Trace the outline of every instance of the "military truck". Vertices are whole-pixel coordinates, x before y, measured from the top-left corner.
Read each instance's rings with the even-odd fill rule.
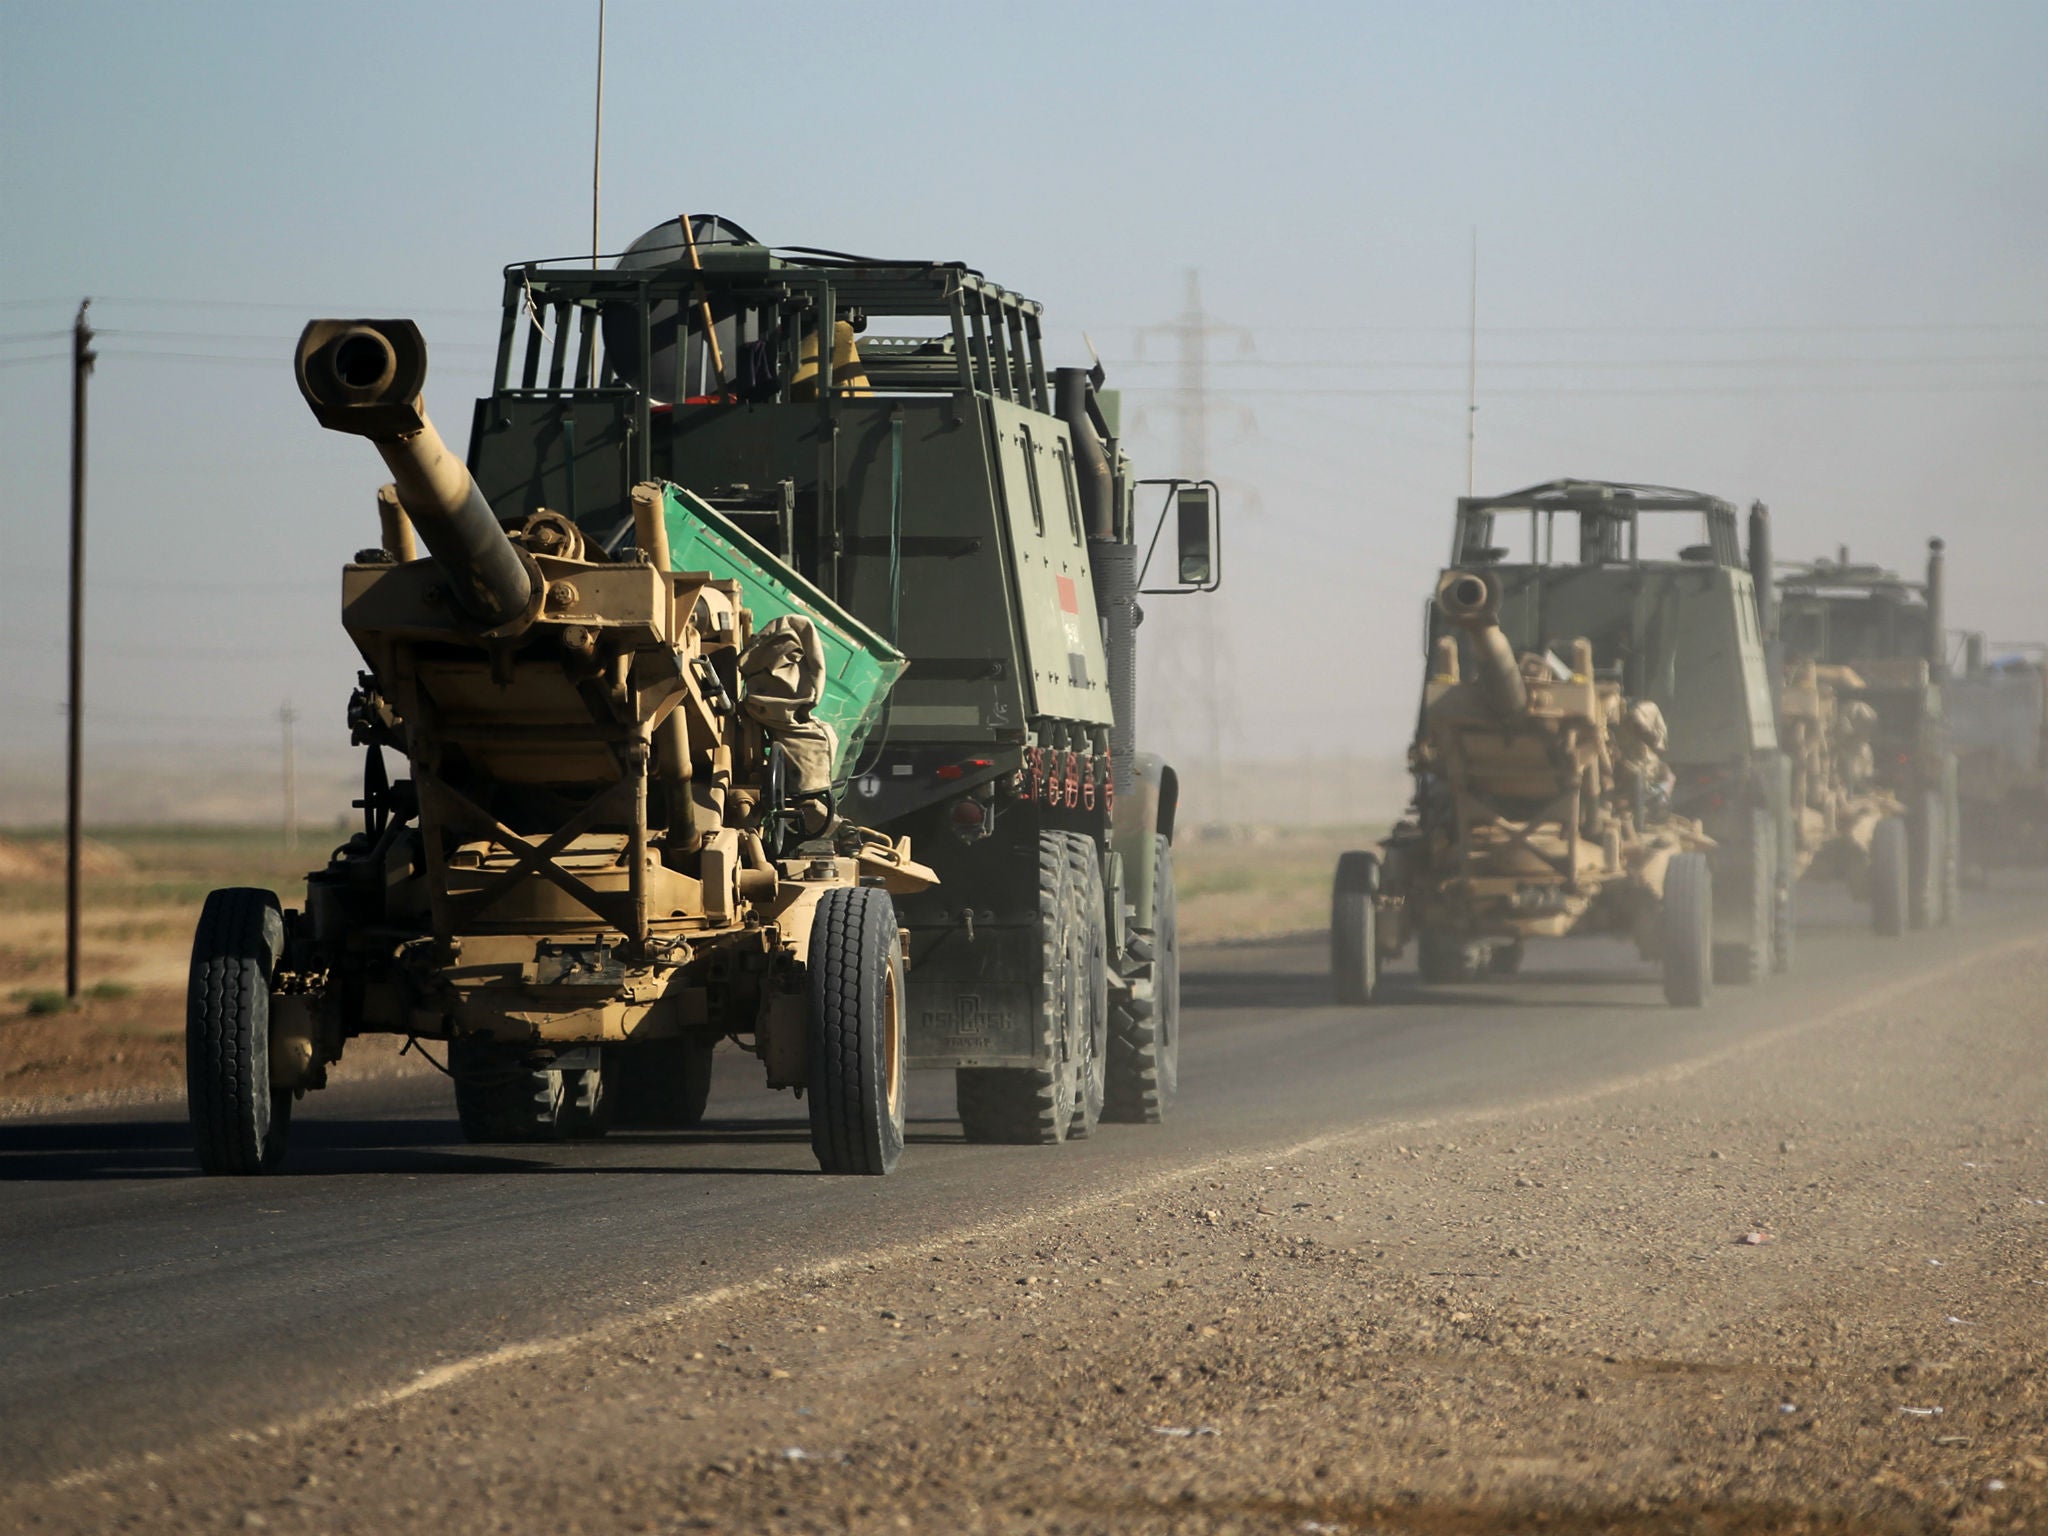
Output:
[[[1962,671],[1949,679],[1945,692],[1957,769],[1962,877],[1969,883],[1986,884],[1993,868],[2038,867],[2048,863],[2048,646],[2038,642],[2004,642],[1990,647],[1981,633],[1964,635]]]
[[[461,1124],[472,1141],[515,1142],[601,1134],[612,1121],[686,1125],[703,1113],[714,1045],[731,1036],[762,1058],[770,1084],[807,1094],[814,1154],[827,1173],[887,1174],[904,1146],[905,984],[902,938],[892,902],[936,883],[903,841],[863,830],[832,813],[828,790],[836,754],[855,752],[904,659],[772,560],[753,561],[751,589],[673,554],[717,531],[677,488],[649,479],[627,490],[630,550],[598,540],[554,508],[532,505],[508,527],[439,437],[422,404],[426,348],[410,321],[313,321],[297,348],[299,386],[322,426],[370,438],[395,478],[378,496],[384,541],[344,568],[342,622],[366,662],[349,723],[366,752],[364,826],[309,877],[303,909],[286,910],[272,891],[228,888],[207,897],[195,937],[187,1009],[188,1098],[197,1151],[207,1173],[263,1174],[282,1162],[294,1099],[321,1086],[351,1039],[373,1032],[446,1042]],[[388,779],[384,750],[402,753],[410,775]]]
[[[915,846],[941,883],[900,897],[910,963],[905,1065],[954,1070],[961,1123],[972,1141],[1056,1142],[1108,1120],[1157,1121],[1176,1092],[1179,1034],[1173,849],[1179,783],[1170,765],[1138,752],[1136,650],[1141,596],[1214,591],[1220,579],[1219,502],[1213,483],[1138,479],[1119,443],[1118,405],[1101,368],[1048,367],[1039,305],[958,262],[880,260],[809,248],[771,250],[727,218],[695,214],[653,227],[612,265],[535,261],[506,268],[494,388],[476,407],[468,460],[488,505],[503,519],[546,505],[606,551],[631,543],[630,487],[647,480],[671,482],[909,658],[870,739],[826,787],[830,805]],[[679,547],[675,559],[694,569],[708,557]]]
[[[1735,507],[1712,496],[1655,486],[1564,479],[1500,496],[1460,499],[1449,568],[1440,575],[1427,622],[1429,669],[1410,763],[1416,789],[1407,817],[1378,851],[1346,854],[1333,887],[1332,960],[1340,999],[1368,1002],[1378,979],[1367,958],[1393,959],[1413,937],[1424,982],[1447,983],[1518,968],[1528,939],[1591,932],[1621,933],[1662,964],[1667,999],[1698,1006],[1716,981],[1754,982],[1790,959],[1789,782],[1775,729],[1774,698],[1754,571],[1744,558]],[[1658,559],[1643,541],[1644,525],[1667,531],[1684,517],[1704,536]],[[1768,512],[1751,510],[1751,560],[1769,561]]]
[[[1905,813],[1876,826],[1869,864],[1874,928],[1883,934],[1953,922],[1959,910],[1961,842],[1957,768],[1946,703],[1948,665],[1943,620],[1944,545],[1931,538],[1924,581],[1910,581],[1880,566],[1853,563],[1845,546],[1835,557],[1787,567],[1776,574],[1784,662],[1848,669],[1839,696],[1869,707],[1867,784],[1891,796]],[[1905,884],[1903,902],[1896,887],[1901,869]]]

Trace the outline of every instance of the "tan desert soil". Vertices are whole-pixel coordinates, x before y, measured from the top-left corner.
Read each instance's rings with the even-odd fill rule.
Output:
[[[327,1531],[1600,1532],[2017,1532],[2048,1528],[2048,1151],[2043,1145],[2048,941],[1774,1034],[1683,1071],[1509,1114],[1374,1130],[1184,1170],[1082,1208],[1021,1211],[1010,1224],[669,1303],[582,1336],[449,1366],[372,1402],[53,1488],[0,1495],[0,1528]]]

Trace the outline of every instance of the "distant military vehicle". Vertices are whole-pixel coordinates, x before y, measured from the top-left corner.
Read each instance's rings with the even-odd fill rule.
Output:
[[[546,506],[602,552],[631,547],[633,486],[668,481],[694,514],[673,551],[678,569],[724,571],[732,549],[783,564],[906,656],[909,666],[857,750],[801,793],[913,843],[943,883],[899,898],[910,963],[904,1065],[954,1069],[961,1123],[974,1141],[1058,1141],[1107,1119],[1159,1120],[1177,1087],[1178,959],[1172,857],[1179,787],[1171,766],[1138,751],[1136,653],[1140,595],[1214,590],[1221,574],[1214,484],[1138,480],[1118,443],[1117,401],[1099,369],[1047,367],[1039,305],[958,263],[868,259],[812,249],[770,250],[727,219],[698,214],[650,229],[613,265],[542,261],[507,267],[494,387],[476,406],[468,463],[495,516],[517,522]]]
[[[1966,635],[1963,670],[1949,679],[1945,692],[1957,768],[1962,874],[1981,884],[1993,868],[2048,865],[2048,646],[2038,642],[2006,642],[1989,648],[1981,634]]]
[[[1874,928],[1886,933],[1953,922],[1959,907],[1961,840],[1957,771],[1946,702],[1947,667],[1943,609],[1943,541],[1931,539],[1925,581],[1912,582],[1878,566],[1853,564],[1845,547],[1836,558],[1785,568],[1777,573],[1780,646],[1788,668],[1810,661],[1821,667],[1846,669],[1835,690],[1842,701],[1867,706],[1871,716],[1861,735],[1869,766],[1858,787],[1887,793],[1904,812],[1894,831],[1881,821],[1874,829],[1868,864]],[[1905,888],[1901,903],[1896,883],[1902,866]]]
[[[613,1119],[686,1125],[702,1114],[716,1042],[740,1038],[764,1061],[769,1082],[808,1094],[813,1150],[826,1172],[887,1174],[903,1148],[906,975],[893,894],[912,895],[936,883],[908,846],[837,819],[825,793],[837,754],[854,751],[903,663],[900,655],[772,559],[747,560],[754,586],[671,561],[676,545],[722,532],[675,487],[644,480],[626,494],[630,550],[592,536],[557,510],[533,506],[508,528],[424,413],[425,345],[410,321],[314,321],[297,350],[300,388],[323,426],[369,437],[395,478],[379,497],[385,540],[344,569],[342,622],[367,663],[349,720],[368,751],[363,825],[309,881],[303,910],[287,910],[269,890],[221,889],[206,899],[195,940],[188,998],[188,1093],[197,1150],[208,1173],[265,1173],[281,1161],[294,1097],[321,1086],[350,1039],[369,1032],[446,1041],[462,1127],[473,1141],[521,1141],[600,1134]],[[402,753],[411,775],[391,783],[382,769],[385,748]]]
[[[1662,961],[1666,996],[1676,1005],[1702,1003],[1714,980],[1754,982],[1789,955],[1789,783],[1778,741],[1756,584],[1742,554],[1735,508],[1715,498],[1662,487],[1561,480],[1503,496],[1460,500],[1450,568],[1440,576],[1429,620],[1430,667],[1411,764],[1416,788],[1409,815],[1378,852],[1345,854],[1333,890],[1332,963],[1340,998],[1368,1001],[1376,983],[1374,958],[1392,958],[1414,937],[1423,980],[1438,984],[1518,967],[1526,939],[1578,932],[1619,932]],[[1643,548],[1643,526],[1677,514],[1692,516],[1705,538],[1655,559]],[[1751,513],[1752,556],[1769,560],[1768,517],[1760,506]],[[1561,517],[1578,535],[1560,559],[1555,531]]]

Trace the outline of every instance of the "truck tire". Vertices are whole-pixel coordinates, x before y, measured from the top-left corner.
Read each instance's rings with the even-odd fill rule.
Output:
[[[1376,898],[1379,882],[1379,861],[1371,852],[1355,851],[1341,854],[1333,879],[1330,934],[1330,966],[1336,1002],[1342,1005],[1361,1006],[1372,1003],[1379,979],[1376,922]]]
[[[867,887],[842,887],[825,892],[813,920],[807,961],[810,978],[808,1096],[812,1148],[823,1173],[883,1177],[895,1168],[905,1144],[905,1052],[903,1003],[906,993],[902,941],[893,903],[885,891]]]
[[[1118,1123],[1159,1124],[1178,1091],[1180,973],[1178,964],[1177,911],[1172,845],[1163,834],[1154,834],[1154,927],[1152,935],[1152,989],[1150,997],[1124,1000],[1112,1007],[1106,1067],[1104,1120]]]
[[[1489,976],[1511,977],[1520,973],[1526,954],[1526,943],[1521,939],[1491,945],[1486,952],[1485,971]]]
[[[1904,933],[1907,922],[1909,871],[1907,824],[1899,818],[1886,818],[1874,828],[1871,842],[1869,882],[1873,931],[1880,936],[1895,937]]]
[[[1037,846],[1039,974],[1035,981],[1034,1052],[1046,1065],[1016,1068],[956,1068],[956,1106],[966,1140],[980,1143],[1047,1144],[1065,1141],[1077,1112],[1080,1090],[1079,1021],[1074,1003],[1079,989],[1072,984],[1070,931],[1073,906],[1067,847],[1063,833],[1040,832]]]
[[[1417,933],[1418,969],[1423,982],[1430,985],[1458,984],[1473,981],[1478,971],[1473,946],[1460,934],[1441,929],[1421,928]]]
[[[1960,921],[1962,906],[1962,872],[1963,850],[1960,803],[1951,790],[1943,795],[1945,838],[1945,855],[1942,872],[1943,881],[1941,923],[1949,927]]]
[[[284,921],[277,897],[271,891],[249,888],[216,889],[206,897],[196,930],[188,981],[186,1035],[188,1114],[201,1170],[208,1175],[256,1175],[275,1171],[282,1162],[288,1141],[292,1093],[271,1088],[269,1058],[270,980],[283,949]]]
[[[527,1047],[504,1044],[485,1038],[457,1037],[449,1045],[449,1070],[453,1080],[458,1120],[465,1139],[473,1144],[530,1144],[603,1134],[602,1074],[579,1069],[563,1070],[536,1063]]]
[[[707,1108],[713,1074],[715,1043],[690,1039],[665,1039],[624,1047],[607,1047],[604,1054],[605,1100],[612,1125],[624,1129],[684,1130],[700,1126]]]
[[[1768,811],[1752,811],[1743,846],[1728,849],[1729,858],[1714,871],[1716,893],[1727,925],[1741,937],[1713,945],[1714,982],[1743,985],[1759,983],[1770,973],[1776,884],[1776,832]]]
[[[1923,791],[1908,813],[1908,925],[1916,931],[1938,924],[1946,882],[1946,823],[1941,795],[1935,791]]]
[[[1774,974],[1789,974],[1793,968],[1796,944],[1795,891],[1781,868],[1772,899],[1772,926],[1771,967]]]
[[[1070,889],[1074,903],[1071,927],[1071,977],[1079,1010],[1083,1053],[1080,1065],[1076,1112],[1069,1134],[1076,1139],[1089,1136],[1101,1120],[1105,1104],[1109,1022],[1107,909],[1100,853],[1093,837],[1070,832],[1067,836]]]
[[[1707,1001],[1713,982],[1713,874],[1705,853],[1687,852],[1673,856],[1665,874],[1662,914],[1662,949],[1663,989],[1668,1003],[1677,1007],[1700,1007]]]

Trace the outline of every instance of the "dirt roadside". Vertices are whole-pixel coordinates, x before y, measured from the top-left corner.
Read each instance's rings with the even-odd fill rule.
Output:
[[[1560,1106],[1330,1138],[1291,1153],[1197,1167],[1084,1209],[1028,1213],[1013,1225],[694,1299],[580,1339],[448,1367],[381,1401],[53,1489],[0,1494],[0,1526],[33,1530],[520,1531],[2014,1532],[2048,1530],[2048,1151],[2039,1121],[2048,1075],[2038,1000],[2048,983],[2046,940],[1765,1038],[1715,1061]]]

